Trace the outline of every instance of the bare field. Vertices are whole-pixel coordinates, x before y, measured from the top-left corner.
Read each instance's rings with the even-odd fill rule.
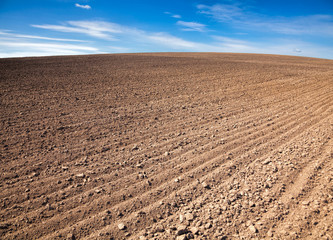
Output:
[[[153,54],[128,54],[8,59],[0,59],[1,128],[0,143],[0,239],[224,239],[333,239],[333,60],[270,55],[195,53],[158,53]]]

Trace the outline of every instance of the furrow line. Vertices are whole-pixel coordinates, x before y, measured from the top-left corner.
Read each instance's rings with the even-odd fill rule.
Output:
[[[232,144],[233,143],[232,140],[240,138],[240,136],[233,136],[233,138],[232,138],[230,143],[228,144]],[[174,160],[172,159],[171,159],[166,163],[171,162]],[[317,102],[316,98],[314,102]],[[265,123],[262,124],[265,125]],[[247,131],[250,132],[250,131],[251,130]],[[110,182],[107,183],[110,184]],[[81,193],[80,193],[81,195],[83,194]],[[243,134],[246,135],[248,134]],[[96,186],[95,189],[97,188]],[[120,179],[119,181],[121,181]],[[68,190],[70,190],[69,188]],[[88,189],[87,191],[89,191]],[[229,139],[228,140],[229,142]],[[118,182],[118,179],[117,180]]]
[[[332,110],[329,105],[327,110],[322,112],[320,116],[315,118],[315,121],[312,117],[307,120],[300,119],[303,126],[293,130],[295,131],[291,133],[289,132],[282,134],[287,139],[288,139],[287,143],[291,142],[295,138],[301,134],[305,130],[318,124],[324,120],[332,115]],[[223,179],[220,175],[224,166],[223,167],[219,166],[218,168],[201,177],[200,182],[207,180],[207,175],[211,175],[210,178],[215,179],[216,182],[226,181],[226,179]],[[158,199],[155,201],[151,201],[152,197],[150,195],[149,210],[148,207],[143,208],[139,209],[136,213],[140,211],[144,211],[146,210],[156,216],[158,214],[161,212],[161,206],[157,206],[157,201],[162,199]],[[258,159],[249,163],[251,165],[260,160],[257,158],[263,158],[263,156],[268,156],[266,149],[265,145],[272,145],[271,141],[262,144],[261,149],[262,147],[262,156],[254,156]],[[237,161],[237,163],[233,162],[228,162],[231,168],[236,165],[239,164],[237,167],[243,166],[243,168],[250,166],[246,164],[247,161],[242,159]],[[99,232],[107,230],[109,232],[117,232],[115,224],[111,227],[112,224],[98,231]],[[128,228],[132,228],[133,223],[130,221],[128,221],[129,218],[135,216],[135,213],[132,213],[129,217],[120,219],[124,222],[128,223]],[[153,217],[146,213],[146,217],[143,220],[146,226],[149,221],[151,224],[155,224],[152,221]],[[171,195],[176,199],[180,191],[186,192],[184,191],[190,188],[189,184],[185,184],[186,187],[178,190],[178,194],[168,194]],[[288,145],[285,142],[273,147],[276,149],[282,146]],[[98,220],[96,218],[94,224],[101,226],[101,223],[97,224]],[[194,195],[193,193],[189,199],[193,202]],[[240,171],[242,170],[237,170],[236,174]],[[164,209],[164,212],[168,210],[169,209]],[[126,205],[122,208],[126,209]],[[153,209],[151,205],[155,206]],[[172,203],[172,200],[168,201]],[[234,176],[229,177],[233,178]]]
[[[207,162],[208,163],[204,165],[208,166],[206,165],[211,165],[211,164],[213,160],[209,160],[211,161]],[[307,119],[306,118],[306,115],[305,117],[299,119],[300,121],[303,120],[301,121],[305,120],[303,118]],[[288,124],[291,125],[297,125],[297,123],[293,123],[295,124]],[[149,195],[147,192],[143,195]],[[287,131],[292,131],[290,130],[294,128],[291,127],[292,128]],[[243,147],[241,146],[237,147],[239,148]],[[122,205],[125,204],[123,201]],[[274,137],[273,138],[273,139],[277,137],[276,136]],[[193,172],[196,170],[191,171]],[[297,130],[298,129],[294,130],[297,131]],[[287,133],[283,134],[286,135],[286,134]],[[115,207],[114,205],[113,208]],[[329,103],[328,105],[330,105]],[[163,185],[165,185],[164,183]],[[165,189],[164,187],[163,189]],[[173,191],[175,191],[174,189]],[[149,199],[151,199],[150,197]],[[135,205],[134,203],[133,205]],[[96,213],[95,215],[97,215]],[[324,111],[325,113],[325,110]],[[311,120],[311,117],[310,118]],[[161,189],[161,186],[160,187]],[[91,204],[92,206],[92,203]]]
[[[173,138],[172,142],[170,142],[160,145],[155,146],[153,149],[149,149],[144,151],[142,151],[136,155],[135,155],[131,157],[134,157],[140,154],[143,154],[149,152],[147,151],[151,151],[155,149],[155,150],[164,146],[168,146],[166,145],[174,143],[178,141],[178,138],[174,139]],[[244,121],[246,118],[246,120],[248,119],[252,119],[250,118],[254,116],[249,116],[251,117],[247,117],[244,119],[239,119],[240,122]],[[276,113],[273,114],[278,114],[282,112],[284,112],[282,111],[286,108],[279,109],[282,110]],[[208,124],[212,124],[210,123],[208,122]],[[257,113],[254,114],[257,115]],[[161,156],[156,156],[159,157]],[[181,136],[180,138],[182,138]],[[65,175],[64,177],[66,177]]]

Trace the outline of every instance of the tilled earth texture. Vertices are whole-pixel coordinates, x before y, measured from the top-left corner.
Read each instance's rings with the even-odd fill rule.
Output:
[[[155,54],[131,54],[0,59],[1,125],[0,144],[0,239],[6,239],[251,239],[333,239],[333,61],[329,60],[272,55],[195,53],[159,53]]]

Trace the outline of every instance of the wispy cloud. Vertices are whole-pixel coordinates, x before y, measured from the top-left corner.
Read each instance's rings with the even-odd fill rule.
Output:
[[[64,25],[50,25],[46,24],[42,25],[30,25],[37,28],[38,28],[57,31],[64,32],[85,34],[90,36],[108,40],[114,40],[114,37],[110,34],[117,33],[121,33],[122,31],[122,27],[118,24],[101,21],[69,21]]]
[[[208,36],[205,42],[192,41],[164,32],[150,32],[131,27],[131,26],[120,25],[116,23],[99,21],[68,21],[67,26],[59,25],[51,25],[44,28],[54,30],[65,31],[75,29],[74,32],[83,33],[98,38],[104,38],[105,33],[106,38],[110,38],[114,41],[125,39],[128,44],[134,45],[138,48],[142,45],[149,45],[149,49],[153,48],[158,49],[163,49],[167,51],[187,51],[210,52],[266,53],[293,55],[299,55],[321,57],[327,57],[333,50],[330,48],[325,51],[321,48],[313,44],[297,41],[293,39],[288,40],[280,39],[272,39],[268,42],[263,40],[259,41],[245,41],[240,39],[223,36]],[[201,31],[205,30],[206,25],[198,23],[192,22],[177,21],[178,25],[194,30]],[[115,52],[129,52],[129,49],[115,46],[112,50]],[[302,49],[301,53],[294,49]],[[65,30],[61,28],[66,26]]]
[[[211,6],[200,4],[196,6],[199,10],[199,13],[205,14],[211,16],[219,21],[226,22],[234,21],[238,21],[243,18],[244,14],[242,10],[242,9],[235,5],[229,4],[216,4]]]
[[[79,8],[86,9],[88,10],[92,8],[91,7],[90,5],[81,5],[77,3],[74,5]]]
[[[72,33],[76,33],[85,34],[97,38],[101,38],[105,40],[109,40],[116,41],[122,39],[126,39],[127,42],[131,42],[135,45],[144,44],[152,44],[156,46],[165,46],[171,49],[182,49],[189,50],[191,49],[199,51],[200,49],[204,49],[202,44],[200,43],[185,40],[164,32],[159,33],[153,32],[149,32],[132,27],[128,26],[120,25],[115,23],[102,21],[69,21],[62,25],[31,25],[34,27],[41,28],[49,30]],[[120,47],[108,47],[116,51],[123,50],[127,52],[128,49]],[[191,23],[186,27],[205,27],[200,25],[195,26]]]
[[[323,47],[316,44],[298,40],[285,38],[277,38],[270,41],[247,41],[221,36],[213,36],[215,46],[219,46],[222,52],[252,53],[276,54],[285,55],[293,55],[313,57],[326,58],[332,59],[333,53],[333,47]]]
[[[64,55],[110,52],[127,52],[150,51],[155,48],[158,51],[218,52],[268,53],[277,54],[296,55],[320,57],[326,57],[333,56],[333,48],[329,48],[319,47],[314,44],[298,41],[294,39],[271,39],[267,42],[263,40],[251,41],[223,36],[207,35],[204,41],[191,40],[184,38],[165,32],[151,32],[136,28],[132,26],[122,25],[116,23],[101,21],[68,21],[63,24],[57,25],[32,25],[35,27],[53,31],[57,31],[69,33],[71,37],[76,34],[74,33],[87,35],[93,38],[89,42],[85,42],[72,44],[68,43],[49,43],[52,41],[72,40],[73,39],[52,38],[40,36],[17,34],[10,33],[5,31],[0,31],[0,35],[4,36],[9,39],[0,38],[0,57],[21,56],[33,56]],[[205,30],[206,25],[194,22],[177,21],[177,25],[191,29],[191,31],[201,31]]]
[[[74,55],[94,53],[98,53],[100,50],[94,47],[74,45],[75,44],[61,44],[33,42],[21,41],[0,41],[0,53],[0,57],[14,57],[37,56],[42,56],[65,55]]]
[[[178,19],[182,18],[181,15],[177,14],[174,14],[170,12],[166,11],[165,13],[164,11],[164,14],[169,15],[173,18],[177,18]]]
[[[181,38],[176,37],[172,35],[165,33],[154,33],[152,34],[146,34],[145,37],[146,38],[150,41],[156,43],[154,44],[159,44],[167,46],[172,48],[173,49],[182,49],[197,48],[198,45],[199,44],[191,41],[187,41]]]
[[[13,33],[6,31],[1,31],[0,29],[0,35],[7,37],[16,38],[36,39],[45,40],[55,41],[72,42],[87,42],[87,41],[72,39],[54,38],[39,36],[32,35],[18,34]]]
[[[0,44],[0,46],[15,47],[29,47],[36,48],[44,50],[49,50],[50,48],[54,48],[68,50],[76,50],[93,51],[97,51],[98,49],[93,47],[81,46],[76,45],[72,44],[63,44],[43,43],[39,43],[19,42],[5,42],[1,41]]]
[[[147,40],[153,44],[169,47],[167,48],[174,50],[178,50],[192,52],[247,52],[258,53],[260,49],[259,47],[257,48],[253,43],[236,39],[229,38],[220,36],[213,36],[211,42],[207,43],[186,40],[167,33],[154,33],[152,34],[148,34],[145,36]]]
[[[177,21],[177,23],[176,24],[185,28],[182,28],[183,31],[195,31],[202,32],[206,31],[206,25],[204,24],[199,23],[195,22],[189,22],[181,21]]]
[[[171,16],[174,18],[176,18],[180,19],[182,17],[180,16],[182,15],[176,14]]]
[[[333,36],[333,15],[314,15],[306,16],[284,17],[272,17],[248,11],[239,5],[233,4],[225,4],[205,5],[201,4],[196,6],[200,13],[211,17],[220,22],[230,24],[236,28],[253,30],[261,32],[273,32],[281,34],[298,35],[302,34],[313,35]]]
[[[215,43],[216,45],[224,48],[224,51],[241,52],[257,52],[260,50],[254,46],[254,44],[248,41],[241,40],[227,37],[221,36],[212,36],[212,38],[216,41]]]
[[[138,45],[140,42],[145,44],[150,43],[157,45],[170,47],[172,49],[179,49],[183,48],[187,50],[192,49],[199,51],[201,49],[205,49],[203,44],[185,40],[172,35],[167,33],[159,33],[149,32],[132,27],[121,25],[116,23],[101,21],[68,21],[63,24],[59,25],[50,25],[46,24],[42,25],[32,25],[33,27],[55,31],[65,32],[70,33],[77,33],[84,34],[89,36],[106,40],[115,41],[122,39],[126,39],[127,42],[133,42],[133,44]],[[189,31],[204,31],[206,26],[206,25],[194,22],[190,22],[178,21],[177,24],[181,26],[185,27],[184,30]],[[118,48],[117,46],[115,50],[123,50],[127,52],[128,48]]]

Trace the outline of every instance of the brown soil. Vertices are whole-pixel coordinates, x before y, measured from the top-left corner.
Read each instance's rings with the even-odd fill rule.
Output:
[[[0,141],[0,239],[260,239],[333,239],[333,61],[329,60],[282,56],[245,54],[181,53],[161,53],[157,54],[131,54],[7,59],[0,59],[1,126]]]

